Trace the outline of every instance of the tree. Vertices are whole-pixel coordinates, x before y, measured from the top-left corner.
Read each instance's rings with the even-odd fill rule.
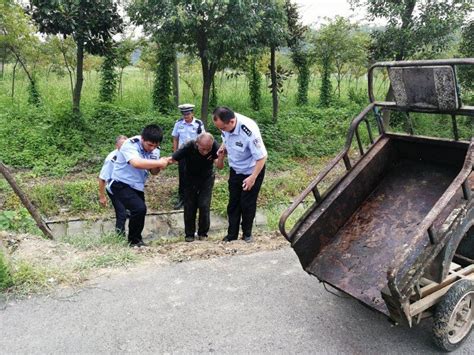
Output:
[[[53,66],[57,72],[63,72],[59,68],[65,67],[68,73],[70,84],[71,94],[71,98],[74,92],[74,74],[76,66],[76,44],[72,38],[70,37],[63,38],[62,36],[55,35],[53,36],[49,36],[47,41],[50,60]]]
[[[203,80],[201,110],[201,119],[207,124],[208,107],[211,87],[216,72],[222,63],[227,63],[235,59],[244,57],[248,50],[249,46],[255,43],[256,28],[259,22],[256,10],[258,4],[252,0],[236,0],[228,1],[218,0],[206,1],[184,0],[179,1],[157,0],[133,0],[127,9],[130,17],[135,24],[143,26],[145,33],[155,36],[159,43],[166,41],[181,45],[185,51],[200,58]]]
[[[261,23],[260,29],[258,35],[258,41],[257,45],[267,47],[270,49],[270,63],[269,67],[271,82],[270,86],[272,95],[272,117],[274,122],[277,122],[279,108],[278,95],[281,85],[279,88],[279,76],[277,72],[278,68],[276,61],[276,50],[281,46],[285,45],[288,33],[287,26],[287,17],[283,0],[276,0],[272,1],[261,1],[258,12]]]
[[[112,0],[30,0],[32,16],[39,28],[40,32],[55,35],[60,34],[65,37],[70,36],[74,39],[77,47],[76,62],[76,79],[73,92],[72,105],[73,113],[80,114],[80,105],[83,80],[83,70],[84,52],[97,55],[103,55],[112,43],[112,36],[122,31],[123,22],[117,10],[117,4]]]
[[[441,0],[435,1],[422,0],[350,0],[352,6],[366,5],[370,21],[377,18],[387,20],[387,24],[384,29],[375,31],[373,35],[373,41],[372,55],[375,60],[405,60],[420,52],[429,55],[433,52],[439,53],[449,46],[454,39],[453,34],[462,24],[465,18],[473,9],[473,2],[462,0]]]
[[[109,49],[105,55],[104,60],[101,67],[101,80],[99,94],[99,98],[101,102],[112,102],[117,94],[117,74],[115,69],[117,65],[117,48],[113,47]]]
[[[474,21],[471,21],[463,27],[461,40],[459,46],[459,52],[460,56],[465,58],[474,57]],[[474,90],[474,68],[471,67],[467,68],[460,65],[459,72],[460,81],[465,88],[470,90]]]
[[[116,51],[117,63],[119,70],[119,89],[118,89],[121,99],[123,94],[123,86],[122,82],[123,74],[124,69],[131,64],[131,56],[137,45],[136,42],[129,37],[127,37],[118,42]]]
[[[249,61],[247,70],[246,70],[249,83],[249,88],[250,104],[252,109],[256,111],[260,110],[261,104],[261,75],[257,65],[257,58],[254,54]]]
[[[298,80],[297,105],[305,105],[308,101],[308,90],[310,74],[309,67],[309,55],[305,41],[305,34],[307,30],[307,27],[303,25],[300,21],[297,5],[290,0],[285,0],[285,9],[287,17],[288,35],[287,41],[291,52],[291,57],[298,73]]]
[[[23,9],[12,1],[5,1],[4,6],[0,14],[0,32],[2,35],[0,38],[0,46],[9,50],[13,55],[15,59],[14,74],[16,71],[16,66],[18,62],[23,69],[29,81],[28,91],[29,95],[28,101],[33,104],[38,105],[40,102],[40,95],[37,87],[35,75],[35,62],[42,53],[39,46],[39,39],[33,34],[37,31],[32,25],[28,16],[24,13]],[[12,93],[12,97],[14,94],[14,85],[15,79],[13,76]]]
[[[175,58],[174,49],[171,44],[164,42],[159,45],[157,52],[157,61],[152,99],[153,99],[153,106],[161,112],[165,114],[170,112],[173,106],[173,102],[171,101],[172,91],[172,71]]]

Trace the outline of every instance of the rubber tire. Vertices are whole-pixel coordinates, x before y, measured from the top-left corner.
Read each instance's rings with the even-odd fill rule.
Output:
[[[433,337],[436,344],[438,346],[443,350],[447,352],[455,351],[468,337],[472,330],[472,326],[463,339],[462,339],[456,343],[451,343],[448,337],[447,327],[450,317],[459,301],[470,292],[474,292],[474,282],[467,280],[460,280],[453,285],[444,296],[438,304],[434,316],[433,333]]]

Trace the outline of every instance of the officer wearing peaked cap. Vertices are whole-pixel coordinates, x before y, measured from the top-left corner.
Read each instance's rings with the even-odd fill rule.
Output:
[[[176,121],[172,132],[173,142],[173,152],[175,152],[182,147],[188,142],[196,139],[199,134],[205,132],[204,126],[202,121],[194,117],[194,109],[195,105],[186,103],[178,106],[182,114],[182,117]],[[179,161],[178,167],[179,173],[179,195],[177,204],[175,206],[176,209],[183,207],[184,201],[184,184],[186,183],[185,178],[185,159]]]

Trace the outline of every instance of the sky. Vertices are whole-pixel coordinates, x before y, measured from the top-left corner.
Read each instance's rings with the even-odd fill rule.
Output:
[[[300,7],[299,11],[303,24],[316,27],[323,22],[325,17],[333,18],[337,15],[344,17],[351,17],[353,21],[360,21],[364,19],[366,12],[364,8],[359,8],[354,11],[351,11],[350,6],[347,0],[295,0],[295,2]]]

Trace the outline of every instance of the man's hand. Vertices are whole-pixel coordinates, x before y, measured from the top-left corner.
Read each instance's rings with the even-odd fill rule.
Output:
[[[243,180],[243,182],[242,186],[244,191],[248,191],[251,190],[255,183],[256,178],[254,178],[251,174],[250,176]]]
[[[218,157],[224,157],[227,153],[225,146],[222,144],[219,148],[217,152]]]
[[[100,205],[104,207],[107,207],[107,200],[106,196],[100,196],[99,199]]]

